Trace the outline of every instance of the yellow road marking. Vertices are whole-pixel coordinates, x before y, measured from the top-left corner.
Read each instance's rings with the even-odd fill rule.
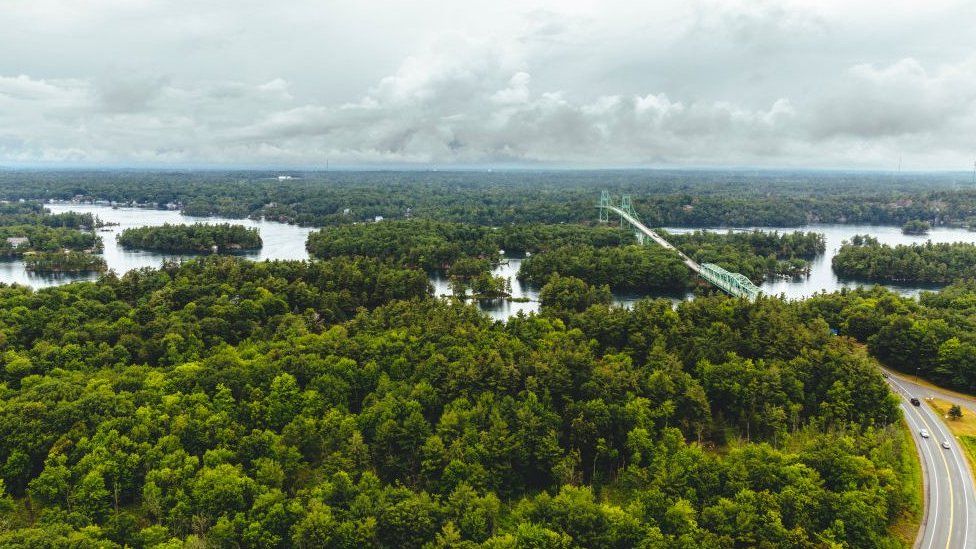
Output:
[[[942,458],[946,470],[948,483],[950,507],[949,514],[949,524],[945,548],[949,549],[952,537],[954,516],[954,493],[951,480],[951,472],[944,452],[940,450],[939,454]],[[920,411],[916,410],[914,405],[911,405],[911,408],[930,432],[930,435],[936,431],[931,426]]]

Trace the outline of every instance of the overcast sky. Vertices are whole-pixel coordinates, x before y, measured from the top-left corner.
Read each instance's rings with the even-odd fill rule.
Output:
[[[440,1],[206,0],[0,0],[0,164],[183,165],[392,165],[733,166],[881,168],[968,170],[976,155],[976,0],[961,1],[631,1]]]

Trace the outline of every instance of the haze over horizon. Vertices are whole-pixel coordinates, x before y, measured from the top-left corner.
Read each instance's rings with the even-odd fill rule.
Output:
[[[965,22],[975,20],[976,3],[960,1],[907,2],[677,2],[505,1],[486,6],[465,2],[372,3],[295,1],[283,6],[250,1],[197,3],[100,0],[83,4],[44,0],[8,3],[0,15],[0,149],[0,165],[89,166],[332,166],[685,167],[739,167],[859,169],[972,170],[976,149],[976,37]]]

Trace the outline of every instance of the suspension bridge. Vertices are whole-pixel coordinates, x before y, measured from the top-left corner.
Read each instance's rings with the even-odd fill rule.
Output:
[[[700,264],[676,248],[659,234],[643,224],[633,206],[630,195],[622,195],[619,203],[615,203],[612,197],[608,191],[602,191],[599,203],[599,222],[608,223],[612,214],[618,214],[620,221],[621,227],[630,226],[635,230],[635,235],[639,243],[643,244],[649,239],[661,246],[678,254],[686,265],[701,278],[730,295],[745,298],[751,301],[756,299],[760,293],[760,289],[745,276],[739,273],[730,272],[719,266],[712,263],[704,263]]]

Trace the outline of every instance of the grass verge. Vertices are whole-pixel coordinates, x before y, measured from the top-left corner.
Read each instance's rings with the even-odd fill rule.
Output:
[[[976,484],[976,413],[968,408],[962,407],[963,416],[956,420],[948,419],[948,411],[953,403],[934,397],[925,399],[929,406],[944,419],[944,423],[963,448],[963,452],[969,463],[970,473]]]
[[[912,547],[919,530],[924,508],[924,493],[923,476],[920,458],[913,439],[910,428],[904,421],[900,430],[903,438],[901,446],[902,473],[906,476],[903,486],[904,495],[909,503],[906,507],[906,511],[891,525],[889,532],[895,537],[906,547]]]
[[[976,436],[976,412],[964,407],[961,408],[963,413],[961,419],[953,420],[947,418],[948,412],[953,403],[936,397],[925,399],[931,408],[944,419],[944,422],[954,436]]]

